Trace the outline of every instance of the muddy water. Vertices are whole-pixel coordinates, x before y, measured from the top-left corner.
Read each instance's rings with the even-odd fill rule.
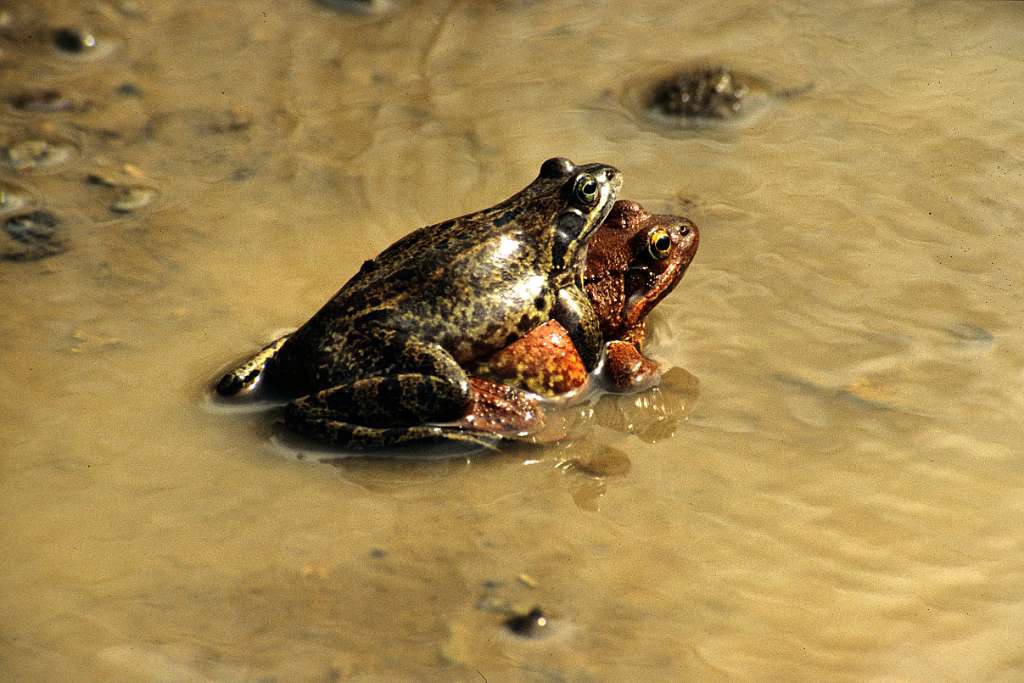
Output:
[[[0,144],[49,141],[52,153],[1,171],[8,202],[48,211],[60,221],[33,238],[45,258],[0,261],[1,416],[0,678],[7,680],[609,680],[744,679],[1018,680],[1024,673],[1024,547],[1022,227],[1024,223],[1021,8],[1014,5],[869,5],[822,15],[819,6],[654,2],[641,12],[618,3],[398,2],[384,15],[347,14],[310,2],[190,3],[11,1],[0,17],[0,90],[58,89],[71,111],[23,111],[4,101]],[[530,181],[542,160],[554,154],[613,163],[626,174],[625,194],[654,210],[685,212],[702,228],[702,250],[682,285],[654,316],[654,353],[674,375],[660,393],[598,405],[584,437],[574,445],[434,461],[344,461],[332,467],[279,446],[272,414],[211,411],[203,392],[217,369],[312,313],[361,262],[413,227],[489,205]],[[668,128],[629,108],[628,85],[672,65],[702,59],[725,62],[783,88],[814,87],[793,99],[767,97],[747,118],[721,127]],[[537,605],[551,619],[538,638],[520,639],[501,626],[508,613]],[[64,26],[92,30],[97,47],[68,53],[52,47],[52,30]],[[146,190],[149,204],[111,210],[127,187]]]

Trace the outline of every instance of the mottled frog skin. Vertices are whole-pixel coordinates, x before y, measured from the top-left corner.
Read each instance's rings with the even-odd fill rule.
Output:
[[[494,434],[452,423],[465,415],[474,398],[464,366],[494,353],[549,319],[556,320],[566,329],[588,370],[596,366],[604,349],[601,325],[582,287],[584,246],[611,209],[623,178],[617,169],[604,164],[577,165],[561,157],[543,163],[539,176],[522,191],[493,207],[413,231],[368,262],[297,332],[277,340],[223,378],[216,388],[221,395],[237,394],[258,382],[295,397],[287,406],[284,422],[294,431],[344,447],[365,448],[435,437],[489,444]]]
[[[650,214],[638,202],[619,199],[589,243],[585,269],[585,290],[595,310],[606,342],[607,357],[603,371],[609,382],[619,391],[636,391],[651,386],[659,377],[657,363],[641,354],[646,334],[646,317],[655,306],[676,287],[694,258],[699,245],[699,230],[690,220],[679,216]],[[587,369],[563,327],[556,321],[549,321],[473,368],[474,374],[522,387],[538,394],[553,396],[566,393],[581,387],[587,379]]]

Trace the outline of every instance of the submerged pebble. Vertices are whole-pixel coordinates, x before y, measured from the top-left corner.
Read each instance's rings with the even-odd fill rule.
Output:
[[[370,14],[378,14],[390,9],[392,4],[391,0],[318,0],[320,4],[338,11],[353,13]]]
[[[54,30],[50,35],[51,45],[58,54],[68,59],[89,61],[104,58],[113,52],[121,44],[121,40],[115,36],[105,32],[97,33],[83,28],[69,27],[62,27]]]
[[[157,198],[159,194],[155,188],[142,184],[137,184],[136,181],[145,178],[144,173],[133,164],[123,164],[122,170],[127,179],[120,179],[106,172],[98,171],[87,174],[84,179],[85,184],[102,190],[107,198],[109,209],[115,213],[132,213],[152,204]]]
[[[518,581],[524,585],[529,588],[536,588],[539,586],[539,582],[533,577],[524,573],[517,576]]]
[[[16,211],[34,203],[34,198],[29,192],[20,187],[5,182],[0,184],[0,212],[7,212]]]
[[[61,28],[54,31],[53,36],[53,44],[59,50],[71,54],[82,54],[97,48],[97,39],[92,33],[80,29],[72,28]]]
[[[37,210],[32,212],[11,217],[2,222],[3,232],[6,238],[0,246],[0,259],[11,261],[34,261],[64,252],[67,248],[66,241],[61,233],[62,223],[54,214],[44,210]]]
[[[91,173],[85,177],[85,184],[102,187],[116,187],[117,185],[116,181],[109,176],[101,173]]]
[[[527,638],[533,638],[542,635],[549,626],[549,621],[542,611],[539,607],[535,607],[525,614],[514,615],[503,622],[505,627],[514,634]]]
[[[73,154],[74,148],[69,144],[43,139],[29,139],[4,146],[0,150],[0,159],[8,166],[18,171],[48,168],[65,162]]]
[[[8,97],[8,101],[14,108],[24,111],[38,113],[81,112],[89,109],[92,103],[87,100],[72,97],[53,89],[30,89]]]
[[[117,94],[128,97],[139,97],[143,94],[141,88],[135,84],[130,82],[126,82],[119,85],[116,89]]]
[[[110,206],[111,211],[118,213],[130,213],[146,207],[153,202],[157,195],[156,190],[142,186],[127,186],[120,189],[119,196],[114,200]]]

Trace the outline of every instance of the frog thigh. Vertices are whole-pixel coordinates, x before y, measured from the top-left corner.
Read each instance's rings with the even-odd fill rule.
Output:
[[[340,384],[296,399],[289,404],[286,413],[286,423],[301,433],[303,421],[308,417],[317,418],[328,416],[334,420],[374,427],[408,426],[434,421],[446,421],[459,418],[470,405],[468,380],[451,379],[418,373],[400,373],[368,377]]]
[[[342,352],[331,355],[323,369],[326,388],[293,401],[286,411],[286,423],[296,431],[303,432],[309,419],[321,420],[325,414],[332,420],[370,427],[406,427],[429,422],[445,422],[463,417],[472,399],[468,376],[449,353],[437,344],[399,335],[388,329],[364,330],[357,341],[351,337]]]
[[[603,349],[603,339],[599,320],[591,302],[582,289],[572,286],[559,290],[555,306],[552,312],[552,318],[561,324],[569,334],[587,370],[593,370],[599,362]]]
[[[268,362],[272,359],[292,334],[285,334],[264,347],[252,357],[224,375],[217,384],[216,389],[217,393],[222,396],[234,396],[244,391],[248,391],[254,388],[258,381],[262,377]]]

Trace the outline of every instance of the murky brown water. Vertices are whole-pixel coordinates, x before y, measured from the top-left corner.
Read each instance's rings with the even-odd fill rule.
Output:
[[[1024,674],[1024,456],[1023,154],[1024,6],[983,4],[865,5],[824,14],[818,4],[630,3],[400,2],[384,17],[342,14],[308,1],[223,3],[22,0],[0,14],[0,87],[5,98],[30,88],[58,88],[80,112],[25,112],[4,103],[0,144],[44,139],[55,145],[49,166],[2,171],[8,200],[34,202],[62,221],[44,241],[61,253],[36,261],[0,261],[1,416],[0,676],[5,680],[643,680],[726,679],[1019,680]],[[645,409],[623,415],[606,401],[590,438],[575,446],[433,462],[348,461],[336,467],[286,457],[273,439],[272,415],[217,413],[202,398],[218,368],[311,314],[361,262],[413,227],[490,205],[524,185],[555,154],[616,164],[627,175],[623,193],[655,210],[685,212],[702,228],[702,250],[682,285],[654,316],[655,355],[676,371],[677,386],[639,400],[668,405],[675,418],[644,425]],[[733,65],[785,88],[814,83],[810,93],[769,103],[741,124],[667,132],[622,106],[625,85],[668,65],[706,59]],[[523,641],[502,629],[503,610],[536,606],[553,619],[548,637]],[[77,57],[53,49],[49,32],[60,26],[92,28],[100,46]],[[154,202],[125,214],[109,210],[126,185],[158,192]]]

